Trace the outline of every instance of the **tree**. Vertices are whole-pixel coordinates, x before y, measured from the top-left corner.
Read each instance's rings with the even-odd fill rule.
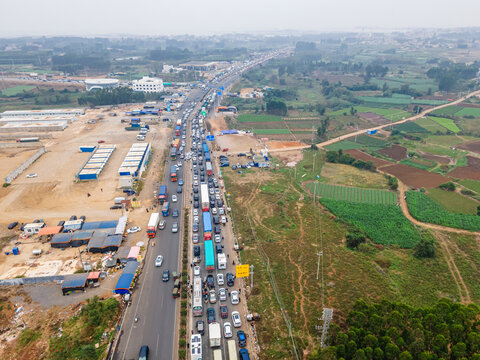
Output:
[[[382,91],[385,92],[386,92],[389,88],[386,82],[385,81],[382,87]]]
[[[396,177],[388,176],[388,184],[391,190],[392,190],[396,191],[398,188],[398,179]]]
[[[269,114],[281,116],[285,116],[287,113],[287,106],[285,102],[281,99],[277,98],[273,98],[269,99],[266,105],[266,109]]]
[[[399,360],[413,360],[413,358],[411,354],[407,351],[405,351],[401,353],[399,357]]]
[[[480,206],[477,206],[477,216],[480,216]]]
[[[286,70],[286,66],[284,65],[280,65],[278,69],[278,76],[281,77],[285,74]]]
[[[354,230],[347,233],[346,236],[346,244],[348,248],[352,249],[356,249],[361,243],[365,243],[366,241],[366,236],[364,232],[358,229],[354,229]]]
[[[443,189],[444,190],[451,191],[455,191],[456,187],[456,186],[453,182],[449,181],[451,182],[444,183],[440,185],[439,184],[439,188]]]
[[[315,105],[315,109],[317,113],[321,116],[325,114],[325,110],[326,110],[325,106],[320,103],[318,103]]]
[[[325,135],[330,122],[330,118],[327,116],[326,118],[322,119],[321,118],[320,125],[317,129],[317,136],[320,138],[324,137]]]
[[[432,237],[428,237],[422,236],[419,243],[415,246],[414,251],[414,255],[418,258],[434,258],[435,256],[435,241]]]

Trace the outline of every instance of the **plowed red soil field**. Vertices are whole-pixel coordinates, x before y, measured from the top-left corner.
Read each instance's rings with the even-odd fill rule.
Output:
[[[395,165],[383,167],[381,170],[400,179],[403,182],[409,186],[416,188],[420,188],[422,187],[429,188],[436,187],[441,184],[449,181],[449,179],[441,175],[433,173],[420,169],[401,164],[395,164]]]
[[[392,163],[382,159],[377,158],[356,149],[352,149],[354,150],[348,150],[344,152],[348,154],[356,159],[362,160],[366,162],[371,161],[377,167],[394,164]]]
[[[393,159],[398,161],[403,159],[407,157],[407,149],[404,147],[397,145],[393,145],[390,147],[379,150],[379,152]]]
[[[473,157],[467,155],[468,166],[462,167],[458,167],[448,174],[450,176],[456,178],[463,179],[467,179],[480,180],[480,158]]]
[[[480,153],[480,140],[476,140],[478,141],[474,141],[465,143],[458,145],[458,148],[468,150],[473,152]]]
[[[422,158],[440,163],[441,164],[448,164],[450,163],[450,159],[448,157],[436,155],[430,154],[422,153]]]

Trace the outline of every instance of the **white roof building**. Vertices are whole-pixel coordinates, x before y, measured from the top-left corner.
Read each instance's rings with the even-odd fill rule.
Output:
[[[145,92],[149,93],[150,92],[161,92],[164,90],[163,81],[162,79],[158,78],[143,77],[142,79],[132,81],[132,87],[134,91]]]
[[[86,86],[86,90],[88,91],[100,89],[106,89],[115,88],[119,87],[119,80],[117,79],[111,79],[101,78],[99,79],[87,79],[84,81]]]

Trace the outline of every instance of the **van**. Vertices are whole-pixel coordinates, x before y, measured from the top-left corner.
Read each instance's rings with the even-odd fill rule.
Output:
[[[137,135],[136,139],[138,140],[136,141],[141,141],[145,140],[145,136],[140,134],[138,135]]]
[[[180,287],[180,280],[178,277],[174,282],[174,287],[179,289]]]
[[[180,294],[179,288],[175,287],[172,292],[172,293],[173,298],[177,298],[181,295]]]
[[[140,350],[139,355],[139,360],[146,360],[148,359],[149,351],[149,347],[147,345],[143,345]]]

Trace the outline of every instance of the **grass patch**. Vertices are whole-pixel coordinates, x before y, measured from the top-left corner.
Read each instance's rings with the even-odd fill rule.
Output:
[[[306,185],[307,189],[313,194],[314,192],[319,197],[329,199],[362,203],[378,204],[393,205],[397,203],[397,195],[393,192],[384,190],[368,189],[353,187],[339,186],[330,184],[322,183],[321,182],[316,184],[312,182]]]
[[[28,328],[24,330],[20,333],[20,334],[17,341],[17,347],[22,348],[26,346],[30,343],[35,341],[41,337],[42,336],[41,332],[37,331],[33,329]]]
[[[418,125],[432,133],[440,133],[445,134],[448,130],[442,126],[438,123],[434,121],[430,118],[429,117],[425,117],[419,119],[414,122],[418,124]]]
[[[392,145],[389,142],[378,138],[366,135],[360,135],[356,137],[356,142],[365,146],[369,148],[370,149],[382,148]]]
[[[409,121],[398,125],[396,125],[392,128],[399,131],[402,131],[408,133],[428,133],[429,131],[421,126],[414,122]]]
[[[447,191],[437,188],[432,188],[428,190],[427,195],[433,200],[440,205],[445,209],[451,212],[457,213],[470,214],[476,214],[479,203],[467,197],[461,195],[455,192]]]
[[[458,133],[460,130],[457,125],[456,125],[452,119],[440,117],[431,117],[431,119],[447,129],[455,133]]]
[[[431,223],[450,227],[476,231],[480,230],[480,217],[475,215],[455,213],[448,211],[424,193],[413,191],[408,191],[406,194],[408,207],[409,211],[413,217],[422,222]]]
[[[28,85],[20,85],[16,86],[13,86],[1,91],[1,94],[5,96],[13,96],[23,92],[24,91],[29,91],[36,88],[36,86]]]
[[[459,181],[460,184],[480,194],[480,181],[468,179],[464,179]]]
[[[454,105],[452,106],[450,106],[443,108],[435,110],[429,114],[436,116],[450,116],[454,115],[458,112],[464,108]]]
[[[291,133],[289,129],[253,129],[253,132],[256,134],[289,134]]]
[[[480,117],[480,108],[471,108],[463,107],[465,108],[461,108],[457,113],[456,111],[455,116],[461,117],[465,116],[469,116]]]
[[[328,150],[337,151],[341,149],[344,150],[348,150],[362,148],[363,146],[362,144],[353,142],[354,141],[346,140],[341,140],[341,141],[328,145],[325,148]]]
[[[415,161],[411,159],[404,159],[400,161],[400,163],[406,165],[421,169],[426,170],[428,170],[436,166],[436,164],[435,163],[431,164],[426,163],[426,161],[418,162],[420,161]]]
[[[387,180],[385,176],[379,173],[363,170],[361,170],[349,165],[328,163],[325,163],[322,168],[320,181],[336,185],[344,185],[352,187],[368,188],[373,189],[387,189],[389,188]]]

